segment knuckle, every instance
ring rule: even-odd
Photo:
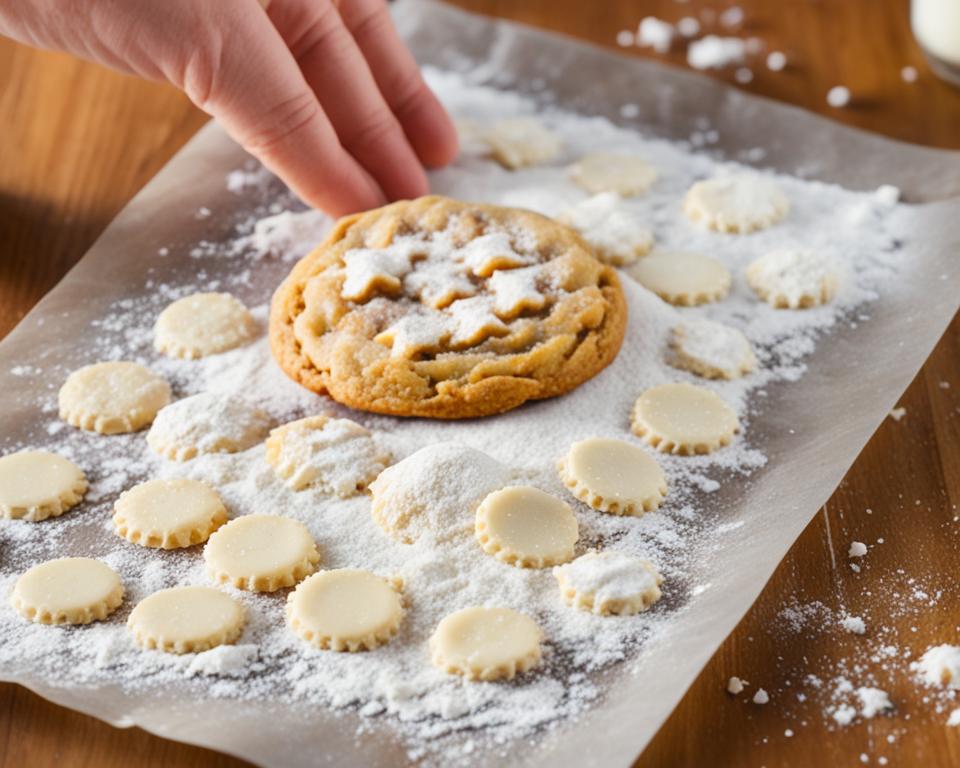
[[[255,123],[242,138],[243,145],[249,151],[256,154],[267,155],[301,131],[315,119],[319,113],[319,105],[311,91],[304,91],[280,102],[262,112]]]
[[[365,119],[357,122],[356,126],[346,135],[341,137],[342,142],[351,152],[358,153],[385,142],[400,128],[393,115],[388,110],[381,110]]]

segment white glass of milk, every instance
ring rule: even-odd
[[[960,0],[912,0],[911,13],[911,22],[914,35],[926,54],[934,71],[943,78],[960,86]]]

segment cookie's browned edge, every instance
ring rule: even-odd
[[[294,320],[303,308],[302,286],[320,251],[343,238],[344,234],[358,220],[373,210],[341,218],[323,243],[300,260],[272,297],[269,323],[269,336],[272,353],[283,371],[296,382],[319,394],[328,394],[340,403],[360,410],[395,416],[418,417],[453,420],[493,415],[511,410],[530,400],[546,399],[566,393],[598,374],[616,358],[625,336],[628,317],[627,305],[616,270],[608,265],[603,268],[601,289],[608,306],[601,326],[589,332],[557,372],[547,383],[515,376],[492,376],[472,385],[470,399],[461,397],[419,402],[390,398],[356,400],[347,393],[329,391],[327,377],[311,365],[300,349],[294,334]],[[410,201],[400,201],[376,210],[381,212]],[[585,250],[593,251],[584,243]]]

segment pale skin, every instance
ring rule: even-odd
[[[418,197],[429,191],[424,168],[447,165],[457,154],[457,136],[450,118],[423,80],[413,58],[399,38],[383,0],[4,0],[0,5],[0,33],[36,47],[66,51],[128,73],[169,82],[183,90],[198,107],[218,119],[232,137],[279,176],[307,203],[336,215],[374,208],[392,200]]]

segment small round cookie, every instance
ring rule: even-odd
[[[204,651],[220,645],[233,643],[240,635],[245,622],[245,610],[240,603],[223,592],[204,586],[187,586],[164,589],[150,595],[137,604],[129,616],[127,624],[138,644],[145,649],[154,649],[178,654]]]
[[[830,259],[817,252],[802,250],[776,250],[756,259],[746,269],[747,282],[757,295],[773,307],[794,309],[809,308],[828,303],[836,293],[837,277]]]
[[[637,155],[624,153],[598,152],[586,155],[570,167],[570,176],[578,184],[592,193],[612,192],[624,197],[645,194],[657,179],[657,171]]]
[[[599,615],[631,615],[644,611],[660,599],[663,578],[653,565],[646,560],[623,553],[611,551],[588,553],[567,564],[555,567],[553,573],[558,583],[562,598],[570,606]]]
[[[281,588],[293,586],[315,571],[320,558],[315,542],[306,526],[294,519],[269,515],[245,515],[229,522],[211,536],[204,549],[204,557],[207,574],[214,582],[231,585],[240,589],[262,592],[272,592]]]
[[[341,219],[324,243],[299,262],[272,298],[270,322],[271,349],[282,369],[297,382],[352,408],[391,415],[449,419],[474,418],[508,411],[527,401],[559,396],[594,376],[614,359],[622,343],[626,325],[626,301],[615,269],[598,261],[583,239],[568,227],[532,211],[428,196]]]
[[[737,379],[752,371],[756,365],[756,359],[749,341],[738,329],[706,319],[687,319],[674,328],[671,340],[671,353],[668,360],[675,367],[686,370],[708,379]]]
[[[244,305],[231,294],[208,292],[191,294],[173,302],[163,310],[156,321],[154,347],[160,352],[176,358],[194,359],[222,352],[239,346],[252,338],[256,329],[256,322]]]
[[[267,414],[237,397],[207,392],[182,399],[162,409],[158,414],[147,436],[147,443],[156,453],[171,460],[186,461],[200,454],[213,453],[232,453],[246,450],[263,439],[270,425],[270,419]]]
[[[177,479],[155,479],[137,485],[122,493],[115,503],[113,518],[116,534],[139,546],[167,549],[184,548],[206,541],[210,535],[227,521],[226,510],[217,493],[207,485],[196,480],[181,478]]]
[[[671,383],[649,388],[636,401],[632,415],[632,431],[651,446],[662,452],[683,455],[706,454],[730,443],[739,426],[736,414],[721,398],[709,389],[685,383]]]
[[[350,420],[317,415],[290,422],[272,430],[266,442],[266,460],[295,492],[310,487],[345,498],[361,493],[389,465],[390,455],[377,445],[369,430]]]
[[[370,486],[372,495],[371,514],[380,527],[395,540],[409,544],[423,537],[441,542],[469,533],[476,508],[487,495],[509,484],[511,473],[508,468],[483,452],[455,443],[438,443],[423,448],[382,472]]]
[[[170,402],[171,391],[168,383],[161,377],[135,362],[100,362],[72,372],[58,393],[60,418],[73,426],[103,434],[117,434],[137,431],[153,421],[158,411]]]
[[[483,131],[483,140],[489,145],[493,158],[506,168],[512,170],[545,163],[555,158],[562,150],[562,143],[558,136],[547,129],[540,121],[533,118],[510,118],[496,121]]]
[[[89,558],[63,558],[49,561],[33,567],[18,578],[11,596],[12,605],[22,616],[33,622],[45,624],[85,624],[106,618],[122,603],[124,591],[120,578],[116,572],[101,561]]]
[[[623,199],[614,192],[604,192],[584,200],[568,209],[559,216],[558,220],[575,228],[592,248],[600,261],[616,266],[624,266],[635,262],[650,251],[654,242],[652,233],[643,223],[639,215],[625,206]]]
[[[726,296],[731,284],[731,273],[720,261],[700,254],[679,252],[655,252],[631,266],[627,271],[636,281],[668,303],[679,306],[694,306],[719,300]]]
[[[388,642],[397,632],[404,614],[400,582],[387,580],[367,571],[355,569],[339,569],[319,572],[303,581],[289,596],[287,604],[287,618],[290,626],[296,634],[309,643],[321,649],[351,652],[374,649]]]
[[[505,563],[524,568],[541,568],[565,562],[572,558],[579,531],[577,520],[570,506],[561,500],[537,488],[525,486],[511,486],[488,494],[476,511],[475,534],[484,551]]]
[[[24,520],[34,522],[61,515],[81,501],[88,487],[86,478],[82,470],[64,457],[45,451],[22,451],[0,457],[0,518]]]
[[[701,222],[711,229],[731,233],[747,233],[768,227],[782,219],[789,210],[789,201],[776,184],[768,179],[755,174],[737,174],[696,182],[687,193],[683,205],[684,212],[692,221]]]
[[[506,608],[473,607],[458,611],[445,617],[438,625],[429,642],[433,665],[446,673],[461,675],[471,680],[489,681],[514,678],[516,674],[528,671],[540,663],[542,630],[531,618],[520,612]]]
[[[589,438],[572,444],[567,453],[558,463],[558,471],[561,479],[575,497],[597,510],[618,515],[639,515],[657,509],[667,494],[667,483],[665,475],[658,463],[641,448],[621,440],[600,438]]]

